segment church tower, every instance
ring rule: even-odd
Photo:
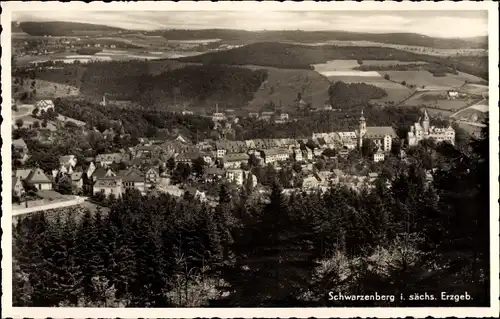
[[[360,149],[362,146],[362,140],[366,133],[366,121],[364,116],[363,109],[361,112],[361,116],[359,120],[359,126],[358,143]]]
[[[429,133],[430,120],[426,109],[424,109],[424,118],[422,123],[424,136],[425,135]]]

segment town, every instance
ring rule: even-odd
[[[397,141],[399,152],[393,153],[393,145],[398,138],[392,127],[368,126],[362,110],[359,119],[359,125],[351,131],[337,132],[316,132],[309,139],[274,138],[239,141],[221,139],[215,140],[205,140],[194,143],[180,134],[173,139],[161,140],[141,138],[139,144],[113,153],[100,153],[94,158],[78,159],[77,154],[65,154],[58,159],[58,167],[49,172],[37,167],[26,167],[22,165],[30,158],[30,150],[22,138],[12,140],[14,161],[20,161],[20,168],[13,171],[13,202],[24,208],[47,202],[39,199],[48,198],[63,198],[67,195],[87,196],[101,203],[106,198],[116,198],[122,196],[127,190],[134,189],[144,195],[161,192],[176,196],[191,196],[202,201],[217,203],[217,190],[221,183],[228,183],[236,189],[244,188],[254,190],[264,194],[269,191],[271,176],[282,176],[281,181],[286,187],[284,192],[327,190],[331,183],[345,185],[356,190],[372,185],[378,177],[377,169],[361,169],[362,173],[342,170],[342,162],[352,161],[349,154],[364,151],[366,163],[382,163],[390,155],[405,162],[407,148],[417,146],[422,139],[455,144],[455,131],[451,126],[439,128],[430,125],[430,118],[425,109],[423,120],[414,124],[408,131],[407,141]],[[238,121],[238,117],[217,110],[211,117],[215,129],[229,126]],[[41,100],[31,107],[32,113],[57,114],[53,100]],[[42,124],[34,123],[27,126],[32,130],[45,130],[48,122],[44,119]],[[104,139],[113,139],[116,134],[112,129],[103,132]],[[260,120],[268,120],[274,112],[264,112]],[[287,114],[282,113],[278,120],[288,120]],[[363,148],[363,142],[370,146]],[[72,201],[77,205],[81,201]]]

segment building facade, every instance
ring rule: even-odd
[[[450,126],[446,128],[438,128],[430,125],[430,119],[428,115],[427,110],[424,110],[424,118],[421,123],[420,120],[410,127],[410,131],[408,133],[408,145],[413,146],[417,145],[420,141],[428,139],[434,139],[438,143],[447,141],[454,145],[455,145],[455,130]]]

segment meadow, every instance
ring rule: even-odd
[[[253,70],[260,69],[264,69],[268,70],[268,78],[255,93],[253,100],[246,106],[250,110],[259,110],[270,103],[279,108],[280,106],[285,109],[293,109],[297,104],[297,94],[301,92],[302,98],[305,102],[310,103],[312,107],[319,108],[323,107],[328,99],[328,90],[330,83],[327,78],[314,71],[310,70],[281,69],[268,67],[244,66]]]
[[[460,99],[450,100],[446,98],[446,91],[433,91],[431,92],[417,92],[402,104],[402,106],[416,107],[423,106],[439,109],[451,111],[457,111],[474,102],[470,99]]]
[[[448,74],[443,77],[435,77],[431,72],[420,70],[422,71],[384,71],[383,74],[389,75],[391,81],[399,82],[400,83],[404,81],[409,85],[414,85],[418,87],[423,87],[427,88],[430,87],[443,90],[460,87],[468,82],[478,81],[481,80],[480,78],[469,74],[459,72],[458,75]]]

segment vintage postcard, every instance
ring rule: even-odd
[[[165,2],[67,3],[31,1],[2,3],[2,275],[2,317],[37,318],[349,317],[440,317],[497,316],[499,312],[498,115],[498,10],[494,2],[354,2],[350,3],[290,2]]]

